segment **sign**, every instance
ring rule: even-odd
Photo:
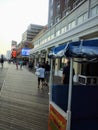
[[[50,109],[49,116],[48,129],[49,130],[66,130],[66,126],[67,120],[54,108],[50,103]]]
[[[13,50],[11,54],[12,56],[12,58],[16,58],[17,56],[17,51],[15,50]]]
[[[24,56],[29,56],[30,54],[30,50],[32,49],[27,48],[23,48],[21,52],[21,55]]]

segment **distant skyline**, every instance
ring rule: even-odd
[[[6,51],[11,49],[11,42],[12,40],[17,41],[18,44],[21,41],[22,37],[22,33],[24,33],[30,24],[34,24],[43,25],[43,26],[47,24],[48,22],[48,8],[49,0],[0,0],[0,54],[6,54]]]

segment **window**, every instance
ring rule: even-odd
[[[51,4],[53,4],[53,0],[51,0]]]
[[[91,9],[91,15],[92,17],[96,15],[97,13],[98,15],[98,6],[97,6]]]
[[[98,5],[97,7],[97,15],[98,13]]]
[[[53,22],[51,22],[50,24],[51,28],[53,26]]]
[[[65,28],[65,33],[67,30],[67,26],[65,26],[64,30]]]
[[[61,29],[61,33],[65,33],[67,30],[67,26],[66,26]]]
[[[75,0],[75,3],[74,1],[73,6],[74,8],[80,4],[83,0]]]
[[[64,26],[61,30],[61,33],[64,33],[65,31]]]
[[[63,16],[67,16],[68,15],[70,11],[70,7],[68,7],[65,11],[64,9]]]
[[[56,20],[56,22],[59,22],[60,21],[60,17],[57,17]]]
[[[69,30],[75,27],[76,25],[76,21],[75,20],[73,21],[72,22],[68,24],[68,28]]]
[[[56,33],[56,36],[59,36],[60,35],[60,31],[59,29]]]
[[[77,24],[79,25],[83,23],[85,20],[86,22],[88,15],[87,17],[87,13],[84,13],[84,14],[78,17]]]
[[[83,22],[83,15],[79,17],[78,20],[78,25],[82,24]]]
[[[48,42],[50,39],[50,35],[48,38]]]
[[[60,2],[57,2],[57,13],[59,13],[60,9]]]
[[[51,37],[52,40],[54,38],[54,34],[52,34]]]
[[[50,17],[54,16],[53,15],[53,9],[51,9],[50,12]]]
[[[86,12],[83,17],[83,21],[86,21],[88,18],[88,14]]]
[[[83,63],[82,66],[81,74],[87,76],[98,76],[98,68],[97,70],[98,66],[98,62],[94,63]]]
[[[71,26],[71,28],[74,28],[76,25],[76,21],[74,21],[76,20],[72,21]]]

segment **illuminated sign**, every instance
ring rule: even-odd
[[[13,50],[11,54],[12,56],[12,58],[16,58],[17,54],[17,51],[15,50]]]
[[[27,48],[23,48],[21,51],[21,55],[24,56],[29,56],[30,54],[30,50],[32,49]]]

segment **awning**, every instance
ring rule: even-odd
[[[68,43],[61,45],[57,47],[52,48],[52,49],[48,56],[50,57],[48,58],[57,58],[65,56],[65,57],[78,58],[89,58],[87,59],[92,58],[98,58],[98,39],[94,39],[96,40],[90,40],[80,41]]]
[[[62,57],[64,56],[64,50],[66,50],[67,44],[68,43],[61,45],[57,47],[53,47],[51,50],[51,51],[48,56],[49,58],[53,58]]]
[[[98,39],[94,40],[91,40],[81,41],[69,43],[64,53],[64,54],[66,57],[79,58],[98,58]]]

